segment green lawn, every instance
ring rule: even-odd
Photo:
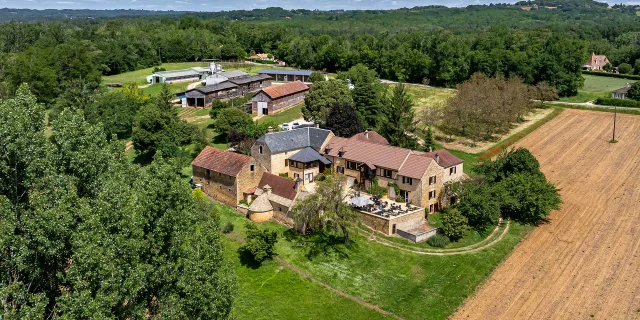
[[[579,90],[577,95],[572,97],[564,97],[560,99],[560,101],[569,102],[584,102],[596,100],[597,98],[604,97],[611,97],[611,91],[624,87],[628,83],[634,83],[634,80],[590,75],[583,75],[585,80],[583,88]]]
[[[462,303],[491,273],[530,229],[530,227],[512,223],[510,230],[501,241],[492,247],[477,253],[447,256],[419,255],[403,251],[366,240],[365,235],[352,234],[352,243],[349,247],[339,243],[341,238],[323,238],[318,236],[300,237],[279,224],[268,222],[259,227],[277,230],[281,236],[276,250],[280,257],[300,268],[332,287],[372,303],[405,319],[445,319],[455,311]],[[313,296],[313,301],[325,299],[320,295],[307,293],[309,289],[300,292],[291,300],[282,300],[270,297],[281,294],[280,285],[268,282],[275,287],[271,291],[265,290],[264,294],[271,298],[263,308],[272,308],[268,311],[270,318],[299,318],[301,314],[290,314],[291,310],[280,305],[308,303],[307,298]],[[236,235],[243,239],[245,218],[228,209],[220,211],[223,223],[234,222]],[[262,301],[263,282],[246,279],[242,280],[245,274],[239,274],[240,281],[252,281],[246,285],[246,291],[255,292],[253,298]],[[233,313],[242,318],[256,316],[252,312],[260,307],[252,308],[246,306],[244,298],[239,298]],[[321,318],[333,318],[332,311],[346,307],[341,305],[326,305]],[[359,309],[342,314],[342,318],[364,318]],[[268,272],[273,272],[275,262],[271,262],[263,267]],[[303,318],[317,318],[311,315]]]
[[[289,109],[274,115],[270,115],[260,118],[257,123],[270,121],[278,125],[279,125],[285,122],[290,122],[294,120],[302,118],[302,109],[303,103],[293,107]]]
[[[143,84],[147,83],[146,81],[146,77],[152,74],[153,70],[153,67],[124,73],[115,75],[107,76],[103,76],[103,83],[138,83]],[[166,63],[161,65],[161,67],[165,68],[167,71],[184,69],[194,67],[208,67],[208,62],[184,62],[182,63]]]
[[[347,314],[349,319],[373,320],[378,319],[392,319],[372,310],[364,307],[316,284],[285,267],[275,260],[265,262],[259,268],[249,265],[242,265],[238,250],[241,245],[235,240],[225,237],[225,256],[231,262],[237,277],[239,288],[231,315],[239,320],[276,319],[344,319]]]

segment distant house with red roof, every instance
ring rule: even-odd
[[[300,81],[295,81],[280,85],[275,85],[262,89],[255,94],[252,99],[252,114],[263,115],[276,114],[304,101],[305,96],[309,89],[309,87]]]
[[[605,65],[610,63],[608,59],[605,55],[597,55],[593,52],[592,54],[588,60],[587,60],[583,66],[583,70],[603,71],[603,68]]]
[[[244,155],[207,146],[192,162],[193,176],[193,181],[203,186],[202,187],[203,192],[215,200],[234,207],[244,198],[244,191],[257,185],[261,178],[265,170],[254,158]]]

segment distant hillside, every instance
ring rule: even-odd
[[[2,8],[0,11],[0,22],[15,21],[25,22],[53,20],[80,19],[110,18],[117,17],[132,17],[155,16],[178,15],[184,14],[184,11],[161,11],[139,10],[80,10],[64,9],[60,10],[54,9],[41,10],[27,9],[18,9]]]

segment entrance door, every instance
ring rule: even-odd
[[[258,114],[263,115],[268,115],[268,107],[267,102],[258,102]]]

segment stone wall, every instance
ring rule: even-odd
[[[193,166],[193,178],[195,182],[202,185],[203,192],[215,200],[233,207],[237,205],[238,201],[237,196],[237,189],[235,177],[225,175],[212,171],[207,172],[207,169],[195,166]]]
[[[366,225],[375,230],[383,233],[387,235],[392,235],[393,227],[396,224],[396,229],[400,227],[407,227],[420,224],[424,221],[424,214],[423,210],[417,210],[403,216],[397,217],[386,218],[370,213],[366,212],[358,211],[361,215],[361,221]]]
[[[451,166],[456,168],[456,173],[452,175],[450,175],[450,168],[445,168],[442,170],[443,172],[444,183],[461,179],[464,175],[463,168],[463,163],[462,163],[455,166]]]
[[[244,191],[252,187],[256,187],[261,179],[265,171],[265,169],[259,162],[252,158],[251,162],[243,167],[238,174],[237,179],[236,204],[240,201],[244,199]],[[253,172],[249,169],[252,164],[255,167]]]
[[[263,166],[265,167],[267,171],[273,173],[271,170],[271,153],[269,149],[265,143],[261,142],[255,142],[251,149],[251,156]],[[262,147],[262,153],[260,153],[260,147]]]

